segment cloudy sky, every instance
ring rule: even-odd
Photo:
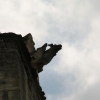
[[[33,38],[36,45],[35,46],[36,48],[41,46],[42,45],[47,42],[47,43],[62,44],[63,47],[61,51],[59,51],[57,56],[50,63],[44,67],[44,71],[39,75],[40,77],[40,83],[42,87],[46,94],[47,100],[100,100],[100,60],[100,44],[99,46],[100,40],[100,1],[98,0],[44,0],[0,0],[0,31],[3,32],[14,32],[18,34],[26,35],[28,33],[32,33]]]

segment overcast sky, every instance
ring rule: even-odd
[[[44,67],[44,71],[40,74],[40,83],[42,87],[46,94],[47,100],[100,100],[100,48],[100,44],[99,46],[100,40],[100,1],[98,0],[0,0],[0,31],[3,32],[14,32],[18,34],[26,35],[27,33],[31,33],[33,37],[34,41],[36,45],[35,46],[36,48],[41,46],[42,45],[47,42],[47,43],[62,44],[62,50],[58,52],[58,54],[49,64]]]

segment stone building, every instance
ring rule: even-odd
[[[36,69],[32,67],[31,63],[31,59],[32,60],[29,52],[27,48],[27,47],[23,41],[23,37],[21,35],[17,35],[14,33],[9,32],[11,33],[6,33],[0,34],[0,100],[46,100],[45,93],[43,92],[38,80],[37,81],[38,75],[38,73]]]

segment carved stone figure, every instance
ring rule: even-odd
[[[41,47],[36,50],[35,49],[34,44],[35,46],[34,40],[33,42],[32,36],[33,35],[29,34],[25,36],[24,39],[23,39],[30,54],[32,60],[31,63],[32,67],[34,68],[39,72],[41,72],[43,70],[43,66],[48,64],[56,54],[62,47],[63,46],[59,45],[54,44],[56,45],[50,44],[45,43],[42,47]],[[46,49],[47,46],[51,47],[47,50]]]
[[[48,43],[44,44],[41,48],[38,48],[36,52],[31,53],[31,56],[33,60],[32,61],[32,66],[36,68],[34,69],[37,69],[39,72],[42,71],[43,66],[48,64],[48,62],[49,64],[52,59],[61,48],[63,46],[59,45],[55,45],[51,44],[53,45],[47,50],[46,51],[47,44]],[[40,56],[39,57],[39,55],[40,55]]]

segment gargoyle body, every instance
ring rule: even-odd
[[[50,44],[49,45],[46,43],[41,47],[36,50],[35,49],[34,44],[35,46],[34,40],[33,42],[32,36],[33,35],[29,34],[24,37],[23,38],[25,39],[23,39],[30,54],[31,58],[31,63],[32,67],[38,71],[39,72],[41,72],[43,70],[43,66],[48,64],[56,54],[62,47],[63,46],[59,45],[54,44],[56,45]],[[46,49],[47,46],[51,47],[47,50]]]

